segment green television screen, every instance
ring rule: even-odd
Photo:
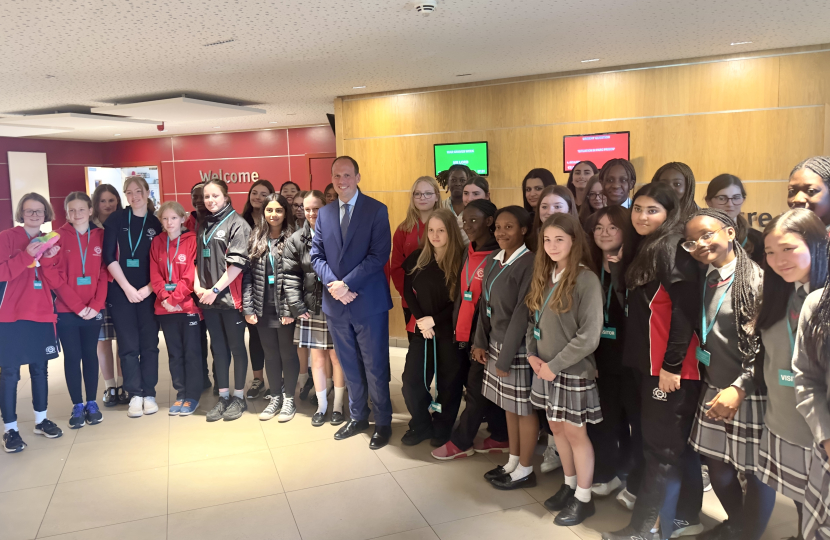
[[[434,144],[435,175],[448,169],[455,164],[460,164],[468,166],[472,171],[482,176],[487,176],[489,172],[488,159],[488,142],[470,142],[468,143],[444,144]]]

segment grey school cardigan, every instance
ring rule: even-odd
[[[800,314],[798,327],[794,350],[793,367],[795,382],[797,409],[804,417],[811,430],[815,442],[820,443],[830,438],[830,369],[828,369],[828,351],[820,351],[825,356],[818,361],[809,358],[807,351],[807,344],[804,335],[821,297],[824,289],[818,289],[807,296]]]
[[[534,336],[534,312],[530,312],[530,321],[527,328],[526,339],[528,356],[537,356],[547,363],[554,375],[562,372],[589,380],[595,379],[597,374],[594,353],[599,343],[603,324],[603,299],[602,288],[598,278],[592,271],[583,268],[577,278],[573,294],[573,304],[568,312],[558,313],[551,310],[549,305],[540,315],[539,325],[541,340],[536,340]],[[550,290],[548,285],[543,294],[543,302]]]

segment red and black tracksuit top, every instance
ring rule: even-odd
[[[88,233],[79,234],[71,223],[65,223],[57,232],[61,235],[57,244],[61,247],[59,264],[65,281],[55,290],[56,294],[55,306],[58,313],[73,313],[77,314],[87,307],[99,312],[104,309],[108,290],[108,281],[111,279],[103,259],[104,229],[96,226],[90,221]],[[89,285],[78,285],[78,278],[89,278]],[[81,261],[86,252],[85,266]]]
[[[166,315],[174,312],[168,312],[161,304],[165,300],[172,306],[180,306],[183,311],[174,313],[197,314],[201,317],[201,311],[192,297],[196,268],[195,263],[196,259],[197,237],[194,232],[185,231],[176,239],[170,240],[168,249],[168,236],[166,232],[155,237],[150,246],[150,277],[153,290],[156,295],[154,306],[155,315]],[[168,285],[175,285],[175,289],[169,292]]]
[[[10,323],[22,320],[55,324],[57,319],[52,298],[52,290],[60,286],[64,280],[60,267],[61,252],[51,259],[41,257],[38,267],[28,268],[34,261],[33,257],[27,253],[26,249],[31,240],[23,227],[19,226],[0,232],[0,323]],[[34,285],[36,280],[41,282],[41,289],[36,289]]]

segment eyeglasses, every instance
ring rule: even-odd
[[[413,197],[416,199],[420,199],[424,198],[427,199],[432,198],[435,194],[435,192],[421,192],[415,191],[417,192],[413,192]]]
[[[28,209],[23,211],[24,216],[29,217],[34,217],[32,216],[40,217],[44,216],[46,211],[42,210],[32,210]]]
[[[716,230],[704,233],[696,242],[692,240],[683,242],[681,245],[683,249],[690,253],[694,251],[699,247],[707,246],[711,243],[715,236],[718,232],[724,230],[725,227],[722,227]]]
[[[719,204],[726,204],[731,201],[735,205],[741,204],[746,198],[742,195],[735,195],[730,197],[723,195],[719,195],[712,198]]]
[[[609,225],[608,227],[604,227],[600,225],[597,225],[594,230],[594,234],[601,234],[606,233],[610,235],[615,235],[620,229],[613,225]]]
[[[604,194],[601,192],[590,192],[587,194],[587,198],[593,200],[600,200],[603,198]]]

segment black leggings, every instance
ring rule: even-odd
[[[99,370],[97,352],[98,338],[103,320],[85,320],[73,313],[60,313],[57,322],[57,329],[64,355],[64,370],[67,387],[73,404],[84,404],[82,389],[83,385],[86,395],[86,401],[95,401],[97,391]]]
[[[248,357],[244,339],[245,331],[245,320],[239,311],[234,309],[204,309],[203,313],[212,344],[212,350],[214,357],[214,375],[220,389],[230,388],[229,377],[230,363],[231,359],[227,352],[230,348],[234,363],[234,389],[239,390],[244,390],[248,364]]]
[[[249,331],[249,339],[248,346],[251,363],[251,367],[254,372],[263,370],[265,354],[258,331],[257,326],[246,323]]]
[[[758,540],[764,533],[775,503],[776,491],[762,482],[753,473],[746,473],[747,488],[745,497],[738,478],[738,472],[732,465],[716,459],[704,457],[704,463],[709,467],[709,475],[712,487],[727,514],[729,522],[733,523],[742,529],[741,540]]]
[[[272,391],[272,395],[276,395],[284,382],[285,392],[288,397],[293,397],[297,385],[300,369],[297,348],[293,342],[295,323],[281,326],[277,328],[268,328],[268,321],[260,319],[257,325],[257,330],[265,355],[264,366],[266,371],[269,384]]]

